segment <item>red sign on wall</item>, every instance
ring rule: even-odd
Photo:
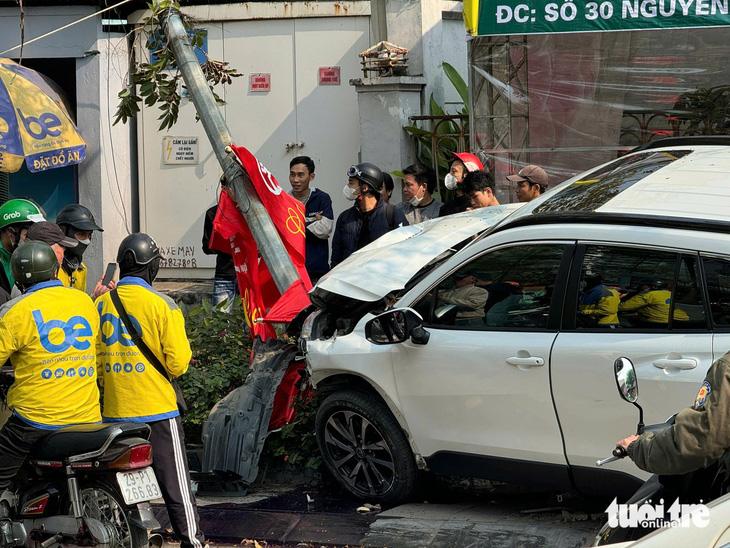
[[[271,73],[250,73],[250,92],[267,92],[271,90]]]
[[[328,67],[319,67],[319,85],[340,85],[341,81],[340,76],[340,66],[332,66]]]

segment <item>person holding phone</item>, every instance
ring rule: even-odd
[[[93,215],[89,209],[79,204],[69,204],[60,210],[56,218],[56,223],[61,229],[65,235],[78,241],[77,246],[65,248],[64,257],[58,277],[66,287],[72,287],[87,292],[87,269],[83,262],[83,254],[90,244],[92,236],[95,231],[103,232],[103,230],[96,222]],[[102,284],[103,276],[97,283],[91,295],[93,300],[117,286],[111,281],[109,287]]]

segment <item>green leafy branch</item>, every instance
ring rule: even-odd
[[[130,84],[118,94],[119,101],[113,125],[120,122],[125,123],[140,111],[140,103],[144,102],[145,106],[150,107],[157,105],[161,113],[158,118],[160,131],[170,128],[177,122],[181,97],[180,90],[182,77],[167,38],[159,31],[161,18],[167,9],[173,8],[179,10],[179,2],[172,0],[160,0],[153,4],[147,3],[152,14],[144,19],[144,24],[136,30],[138,41],[144,39],[150,54],[150,62],[137,62],[133,49],[130,61]],[[211,59],[205,52],[206,60],[201,66],[217,104],[221,105],[226,104],[214,90],[213,85],[230,85],[233,78],[243,75],[234,68],[230,68],[228,63]],[[181,19],[191,41],[192,46],[202,51],[204,43],[204,33],[195,30],[195,19],[180,13]],[[144,29],[155,29],[152,33]],[[142,52],[142,43],[138,49]]]

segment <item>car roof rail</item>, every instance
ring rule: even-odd
[[[715,135],[711,136],[705,135],[691,136],[670,137],[662,138],[650,141],[631,150],[627,153],[632,153],[659,148],[663,147],[686,146],[730,146],[730,135]]]

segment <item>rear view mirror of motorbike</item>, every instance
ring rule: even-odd
[[[614,363],[614,367],[617,386],[620,394],[623,399],[630,403],[636,403],[638,399],[638,381],[635,369],[633,363],[628,358],[620,357]]]
[[[624,357],[620,357],[614,361],[614,369],[617,386],[619,393],[624,400],[636,406],[639,411],[639,421],[637,427],[637,435],[644,432],[643,410],[638,403],[639,392],[638,389],[638,377],[634,366],[630,359]]]

